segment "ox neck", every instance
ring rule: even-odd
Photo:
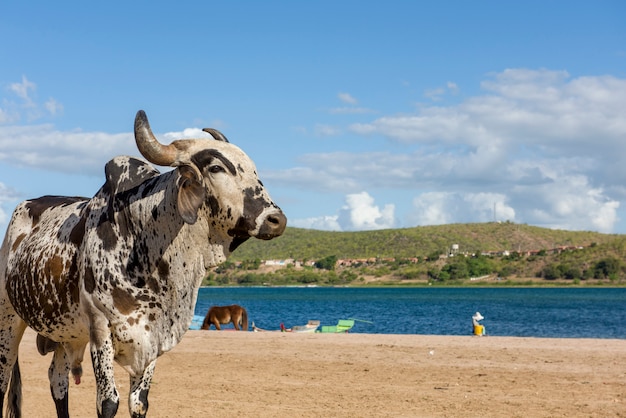
[[[192,225],[184,222],[177,209],[177,174],[174,170],[163,174],[156,179],[153,188],[155,192],[142,198],[138,205],[133,205],[138,212],[135,217],[142,220],[135,227],[137,235],[144,236],[146,245],[159,247],[157,258],[150,261],[156,266],[162,259],[170,263],[174,266],[181,260],[186,266],[182,265],[177,273],[185,275],[184,271],[189,269],[189,265],[194,265],[195,274],[200,274],[200,280],[206,276],[208,270],[225,261],[229,253],[228,249],[232,239],[225,231],[220,231],[210,227],[211,223],[210,208],[205,204],[200,207],[197,221]],[[154,207],[162,211],[155,217]],[[158,243],[152,237],[160,237]],[[154,198],[154,202],[143,201]],[[180,258],[184,252],[185,260]]]

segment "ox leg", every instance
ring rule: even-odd
[[[103,338],[94,338],[95,332],[92,331],[92,337],[90,347],[90,351],[97,388],[97,395],[96,399],[98,418],[110,418],[116,415],[119,404],[119,394],[116,388],[115,383],[113,370],[114,350],[110,334]]]
[[[65,350],[62,345],[58,344],[54,353],[53,358],[50,366],[48,372],[51,393],[54,401],[58,418],[68,418],[69,416],[68,402],[69,380],[68,376],[70,369],[70,364]]]
[[[129,408],[130,414],[132,418],[145,418],[148,408],[148,395],[152,378],[156,364],[156,359],[147,364],[149,365],[144,370],[142,375],[130,376]]]
[[[4,400],[12,374],[13,368],[17,361],[19,345],[25,329],[27,325],[16,315],[3,314],[0,318],[0,416],[4,407]],[[21,382],[13,382],[19,386],[15,386],[15,390],[20,392],[15,392],[13,397],[10,395],[8,401],[7,414],[9,410],[15,411],[16,418],[19,418],[21,405]],[[19,377],[18,373],[13,377]]]

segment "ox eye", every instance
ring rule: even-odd
[[[213,165],[209,167],[208,170],[210,173],[214,173],[225,172],[225,170],[222,166],[218,165]]]

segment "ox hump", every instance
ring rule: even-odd
[[[105,188],[113,195],[121,192],[125,192],[133,188],[138,186],[147,180],[157,176],[161,173],[147,162],[132,157],[124,156],[118,156],[108,162],[105,167],[105,173],[106,179]]]

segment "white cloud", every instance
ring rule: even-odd
[[[442,96],[446,93],[444,88],[434,88],[436,89],[431,89],[427,90],[424,92],[424,96],[434,101],[438,101],[442,100]]]
[[[346,202],[342,208],[324,208],[323,215],[289,223],[296,226],[340,230],[391,228],[401,219],[404,226],[459,222],[479,222],[492,220],[494,202],[498,219],[562,229],[584,229],[612,232],[618,223],[626,198],[626,113],[626,80],[608,76],[574,78],[562,71],[516,69],[494,74],[481,84],[485,94],[469,97],[457,104],[446,106],[421,106],[413,114],[388,115],[348,127],[321,123],[314,128],[316,134],[339,135],[349,130],[352,134],[373,137],[366,143],[368,151],[340,151],[299,155],[297,166],[285,169],[263,170],[263,181],[306,193],[345,196]],[[103,164],[112,156],[121,154],[138,155],[131,133],[111,134],[100,132],[60,131],[50,124],[23,126],[11,125],[19,108],[6,106],[6,99],[0,112],[0,157],[1,163],[67,173],[79,173],[101,177]],[[199,128],[163,134],[168,141],[184,137],[207,137]],[[33,84],[25,78],[12,91],[27,98],[32,98]],[[378,207],[371,196],[383,189],[390,204]],[[382,151],[376,151],[375,141],[387,137],[394,145],[381,144]],[[63,109],[53,99],[48,109],[52,114]],[[445,86],[450,92],[457,85],[453,83]],[[369,191],[354,194],[354,190]]]
[[[25,76],[22,76],[21,82],[10,83],[7,89],[12,96],[3,98],[0,110],[0,124],[8,124],[15,123],[21,120],[25,120],[32,122],[46,116],[57,116],[63,112],[63,105],[53,98],[49,98],[45,103],[39,103],[36,96],[37,85]]]
[[[348,106],[337,107],[329,109],[329,113],[334,114],[362,114],[375,113],[375,111],[368,108],[355,106],[358,104],[358,100],[348,93],[339,93],[338,97],[340,101],[348,105]]]
[[[13,189],[0,182],[0,230],[4,233],[10,215],[8,207],[13,207],[16,202],[20,199],[20,195]]]
[[[386,152],[361,154],[344,152],[335,153],[313,154],[302,155],[299,159],[301,166],[282,170],[264,170],[263,174],[265,181],[270,181],[275,184],[306,189],[322,193],[335,192],[347,194],[354,190],[369,188],[385,188],[395,186],[402,188],[413,188],[415,184],[414,173],[420,161],[424,157],[407,154],[394,155]]]
[[[492,220],[494,200],[499,220],[509,220],[553,228],[594,230],[611,233],[619,221],[619,210],[624,207],[626,176],[626,112],[626,80],[610,76],[590,76],[574,78],[564,71],[512,69],[491,75],[482,85],[485,94],[467,98],[459,104],[447,106],[421,106],[415,113],[380,117],[368,123],[353,124],[349,128],[354,134],[384,136],[393,141],[398,152],[334,153],[306,155],[300,161],[319,182],[310,186],[319,191],[345,191],[344,184],[355,190],[398,190],[396,207],[402,207],[400,198],[414,196],[412,215],[406,215],[408,225],[459,222],[476,222]],[[450,92],[457,90],[455,83],[446,85]]]
[[[539,147],[543,150],[558,153],[578,154],[580,147],[595,149],[595,142],[590,139],[591,134],[621,146],[626,130],[626,118],[622,109],[626,108],[626,80],[608,76],[598,77],[583,77],[570,80],[565,72],[519,70],[506,70],[481,84],[491,94],[473,97],[458,105],[446,107],[423,107],[415,115],[386,116],[367,124],[354,125],[353,130],[360,133],[380,133],[395,141],[410,144],[463,144],[475,146],[497,138],[507,139],[503,144]]]
[[[458,94],[459,90],[460,90],[457,84],[453,82],[447,82],[446,85],[447,88],[451,94]]]
[[[471,193],[449,192],[426,192],[413,199],[413,211],[409,218],[412,224],[419,225],[435,225],[453,223],[486,222],[495,220],[500,221],[504,220],[515,221],[515,210],[507,204],[506,195],[494,193]]]
[[[0,108],[0,124],[4,124],[13,122],[16,120],[14,115],[10,115],[8,111],[4,109]]]
[[[25,126],[0,126],[0,161],[14,165],[38,168],[67,173],[77,173],[101,176],[104,164],[113,156],[122,154],[133,155],[138,155],[132,133],[120,134],[111,134],[100,132],[85,132],[77,131],[65,132],[57,130],[50,124]]]
[[[366,192],[345,195],[345,205],[341,207],[338,215],[314,217],[303,219],[295,219],[289,223],[296,227],[338,231],[361,230],[372,230],[393,228],[395,224],[394,212],[395,208],[393,204],[387,204],[382,209],[374,203],[374,199]]]
[[[34,105],[33,101],[30,96],[30,93],[36,91],[36,85],[27,79],[26,76],[22,76],[22,82],[12,83],[9,86],[9,90],[13,92],[19,98],[23,100],[26,104],[30,105]]]
[[[445,87],[440,87],[429,89],[424,92],[424,96],[435,102],[441,101],[446,94],[456,95],[459,91],[457,84],[453,82],[447,82]]]
[[[182,131],[178,131],[168,132],[161,135],[162,139],[160,140],[164,143],[168,143],[180,139],[186,139],[205,138],[209,139],[210,135],[199,128],[187,128]]]
[[[54,116],[59,114],[63,112],[63,105],[58,102],[54,99],[52,98],[48,98],[50,99],[43,104],[45,108],[50,114]]]
[[[319,230],[340,231],[342,230],[337,220],[339,216],[336,215],[332,216],[326,216],[314,217],[302,219],[289,220],[290,225],[298,228],[315,229]]]
[[[358,103],[358,102],[353,96],[348,93],[343,93],[339,92],[338,95],[339,100],[345,103],[347,103],[353,105]]]
[[[346,204],[341,209],[338,220],[343,230],[372,230],[390,228],[394,228],[394,212],[395,206],[392,204],[385,205],[382,209],[375,205],[374,200],[367,192],[346,195]]]
[[[617,212],[621,202],[608,196],[605,189],[594,187],[584,175],[563,172],[566,163],[559,167],[543,167],[535,164],[533,168],[537,171],[535,176],[502,178],[499,183],[488,185],[488,188],[502,190],[498,193],[454,191],[420,193],[413,201],[413,210],[407,219],[410,225],[424,225],[454,223],[498,221],[511,221],[558,229],[591,230],[610,233],[619,219]],[[443,186],[447,189],[456,188],[449,186]]]
[[[452,194],[444,192],[427,192],[414,199],[413,204],[415,211],[409,220],[416,225],[438,225],[452,223],[457,211],[452,211],[451,206],[448,202]]]
[[[542,184],[514,186],[510,194],[522,214],[526,223],[552,228],[565,229],[592,230],[610,233],[618,219],[617,212],[621,203],[606,195],[605,191],[590,184],[588,178],[583,175],[563,175],[559,172],[545,173],[549,180]]]

